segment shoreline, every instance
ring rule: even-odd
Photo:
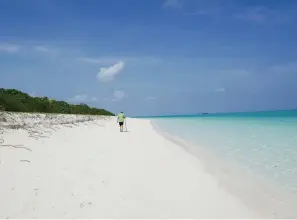
[[[136,119],[128,118],[128,132],[119,132],[115,117],[86,122],[79,122],[72,124],[71,120],[77,120],[76,116],[66,117],[71,126],[53,123],[41,136],[28,138],[28,130],[20,128],[16,130],[10,129],[3,133],[5,144],[14,145],[21,145],[26,148],[0,147],[0,176],[2,180],[0,191],[0,218],[7,218],[256,218],[260,216],[247,207],[237,198],[220,187],[216,179],[204,170],[201,162],[195,157],[185,152],[180,146],[169,141],[154,130],[149,120]]]
[[[196,146],[198,145],[175,135],[173,135],[160,128],[156,122],[151,122],[152,126],[161,136],[178,145],[188,153],[196,157],[200,161],[201,161],[205,170],[216,178],[219,184],[230,193],[239,198],[250,208],[260,215],[266,218],[297,218],[297,210],[293,209],[297,206],[297,195],[293,196],[287,191],[278,188],[277,185],[271,182],[259,174],[245,172],[243,175],[242,171],[245,171],[238,162],[232,161],[227,161],[219,157],[210,149],[205,146]]]

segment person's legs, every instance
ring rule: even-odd
[[[123,129],[123,122],[119,122],[120,130],[122,133]]]

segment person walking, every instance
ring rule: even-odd
[[[117,119],[117,123],[119,123],[120,128],[120,132],[123,132],[123,127],[125,120],[126,117],[125,116],[123,112],[120,112],[118,115]]]

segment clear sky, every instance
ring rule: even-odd
[[[283,109],[297,108],[297,0],[291,0],[22,0],[0,0],[0,87],[18,89],[36,96],[42,96],[77,103],[83,103],[107,109],[114,112],[123,111],[128,115],[144,115],[187,114],[203,112],[247,111],[256,110]]]

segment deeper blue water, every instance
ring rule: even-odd
[[[253,173],[261,176],[290,192],[297,194],[297,110],[290,110],[288,111],[281,111],[238,113],[196,115],[163,116],[155,117],[146,117],[151,120],[152,124],[157,130],[169,133],[170,135],[177,136],[197,146],[202,147],[218,157],[227,161],[233,161],[240,166],[243,172]]]

